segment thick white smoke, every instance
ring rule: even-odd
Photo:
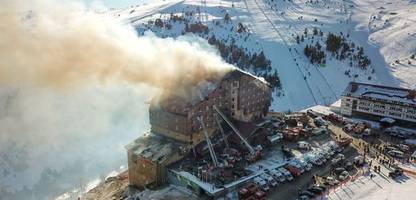
[[[207,51],[205,46],[185,40],[163,39],[150,36],[138,37],[133,28],[84,8],[82,3],[71,1],[70,3],[56,0],[3,0],[0,9],[0,199],[49,199],[71,188],[86,184],[89,178],[99,177],[126,162],[124,145],[148,129],[148,107],[146,103],[160,89],[177,93],[182,92],[181,88],[220,76],[233,68],[226,64],[211,50]]]
[[[136,84],[143,83],[167,89],[175,88],[186,85],[197,83],[202,80],[214,78],[228,71],[232,68],[213,52],[203,51],[200,46],[189,42],[170,39],[163,39],[149,36],[139,37],[133,28],[122,24],[113,19],[85,10],[76,3],[63,3],[57,0],[37,0],[33,1],[13,0],[5,0],[0,8],[0,63],[0,82],[16,85],[35,85],[58,87],[76,86],[90,81],[113,82],[127,82]]]
[[[124,145],[141,135],[144,131],[148,130],[147,101],[150,96],[148,92],[142,92],[146,88],[124,85],[117,86],[90,86],[75,90],[60,92],[47,89],[10,89],[6,92],[3,87],[0,103],[0,189],[1,199],[49,199],[77,187],[84,186],[90,181],[126,164],[126,156]],[[17,194],[9,194],[5,191],[13,192]]]

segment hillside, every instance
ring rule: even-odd
[[[212,1],[184,0],[186,1],[167,1],[153,5],[133,6],[125,9],[113,11],[110,14],[126,23],[131,23],[140,34],[150,31],[161,37],[176,37],[186,34],[192,33],[207,40],[219,49],[219,54],[228,62],[258,75],[275,75],[267,78],[269,81],[279,79],[276,84],[272,109],[277,110],[297,110],[318,104],[330,104],[336,101],[348,82],[353,81],[359,81],[409,86],[413,86],[413,81],[407,74],[412,71],[416,60],[412,63],[411,55],[415,52],[414,27],[415,21],[411,15],[416,6],[414,2],[404,1],[393,3],[386,1],[352,1],[330,0],[316,1],[296,0],[286,1],[282,0]],[[325,50],[325,64],[312,64],[303,52],[305,45],[311,45],[318,42],[325,48],[326,37],[329,32],[344,36],[347,42],[363,48],[364,55],[372,62],[364,69],[351,62],[354,58],[340,59]],[[253,65],[252,58],[254,54],[258,55],[263,52],[265,56],[265,64]],[[305,41],[299,44],[296,41],[296,36],[305,35]],[[312,34],[314,29],[322,32],[322,36]],[[271,70],[266,65],[270,59]],[[304,35],[306,29],[308,33]]]

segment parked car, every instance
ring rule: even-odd
[[[401,169],[397,168],[393,170],[394,171],[389,172],[389,177],[393,178],[394,179],[398,177],[403,175],[403,171]]]
[[[303,172],[304,174],[305,170],[302,165],[295,161],[291,161],[290,163],[289,161],[289,165],[299,169],[302,174]]]
[[[394,136],[402,139],[407,139],[411,138],[411,135],[408,134],[403,132],[399,132],[393,135],[390,136]]]
[[[311,146],[308,142],[304,141],[299,141],[298,144],[298,148],[301,149],[308,150],[312,147]]]
[[[328,146],[324,144],[321,148],[323,153],[327,156],[324,156],[328,159],[336,153]]]
[[[279,132],[276,132],[275,134],[267,136],[267,139],[270,144],[275,144],[281,141],[282,141],[283,137],[283,134]]]
[[[298,168],[294,166],[289,164],[289,166],[288,164],[285,168],[290,172],[293,177],[296,177],[301,175],[301,170]]]
[[[331,160],[332,164],[336,164],[343,161],[345,158],[345,156],[344,155],[339,153],[340,154],[338,154]]]
[[[329,141],[331,142],[326,143],[334,152],[339,153],[343,151],[343,149],[339,144],[334,141]]]
[[[313,185],[311,186],[306,190],[308,191],[315,194],[316,195],[320,195],[324,193],[326,191],[323,189],[324,188],[317,185]]]
[[[313,129],[312,131],[312,135],[316,135],[314,136],[321,135],[329,133],[328,132],[327,128],[323,127],[321,127],[319,128]]]
[[[320,159],[322,163],[324,163],[328,160],[326,159],[329,158],[329,155],[328,155],[323,152],[317,152],[316,154],[318,158],[319,159]]]
[[[349,178],[349,173],[346,171],[344,171],[340,173],[338,177],[338,179],[339,181],[343,181]]]
[[[315,125],[319,127],[323,126],[327,126],[329,125],[328,122],[321,117],[318,117],[314,119],[314,121]]]
[[[314,198],[316,195],[313,193],[306,190],[302,191],[299,193],[299,196],[306,196],[310,198]]]
[[[354,164],[350,161],[345,161],[343,166],[344,166],[347,171],[352,171],[354,168]]]
[[[345,125],[342,129],[344,132],[349,133],[353,132],[354,124],[349,123]]]
[[[270,189],[266,181],[260,177],[255,177],[253,180],[254,183],[259,186],[259,188],[266,192],[270,190]]]
[[[403,129],[400,129],[396,127],[392,127],[385,129],[384,133],[388,134],[393,137],[396,137],[404,139],[408,139],[412,137],[413,133],[410,132]]]
[[[312,164],[309,163],[303,160],[296,159],[294,160],[293,161],[298,163],[304,170],[309,171],[312,169]]]
[[[333,113],[323,116],[324,119],[332,122],[335,123],[341,124],[345,122],[344,121],[343,117],[334,113]]]
[[[398,158],[403,158],[404,157],[404,153],[398,150],[390,150],[392,151],[388,151],[388,154],[393,157]]]
[[[333,171],[334,174],[338,176],[339,175],[343,172],[347,171],[346,170],[346,169],[342,167],[337,167],[339,168],[335,168]]]
[[[305,160],[305,161],[309,162],[315,165],[320,166],[324,163],[323,162],[317,155],[313,154],[307,154],[307,156],[306,154],[304,158]]]
[[[270,176],[271,174],[273,178],[279,182],[284,182],[285,180],[285,176],[280,172],[275,169],[271,169],[269,172]]]
[[[364,157],[362,156],[358,156],[354,157],[354,164],[357,166],[363,166],[365,162]]]
[[[293,180],[293,177],[290,172],[286,169],[282,167],[278,169],[283,175],[284,173],[284,175],[286,179],[286,180],[290,181]]]
[[[371,136],[373,132],[372,131],[370,128],[366,128],[363,132],[362,135],[365,136]]]
[[[400,150],[404,152],[406,152],[410,150],[410,147],[408,145],[402,144],[393,145],[399,149]]]
[[[335,177],[329,176],[327,178],[326,176],[325,182],[327,185],[331,185],[332,186],[340,184],[339,183],[339,181],[334,178]]]
[[[399,149],[394,146],[387,146],[384,148],[384,152],[386,153],[390,151],[395,151]]]
[[[273,187],[277,186],[277,183],[275,179],[271,176],[265,173],[264,173],[260,175],[261,178],[266,181],[269,186]]]

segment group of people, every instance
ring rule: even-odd
[[[381,171],[381,166],[379,165],[374,165],[373,169],[375,170],[373,171],[380,173]],[[373,161],[372,159],[369,164],[369,168],[371,169]]]

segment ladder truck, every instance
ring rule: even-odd
[[[259,145],[258,147],[254,148],[249,144],[247,140],[243,137],[239,131],[225,115],[226,114],[222,113],[215,105],[213,107],[214,109],[219,115],[232,129],[241,140],[246,147],[249,150],[249,154],[246,156],[246,160],[250,162],[253,162],[257,160],[261,157],[262,151],[262,147]]]

